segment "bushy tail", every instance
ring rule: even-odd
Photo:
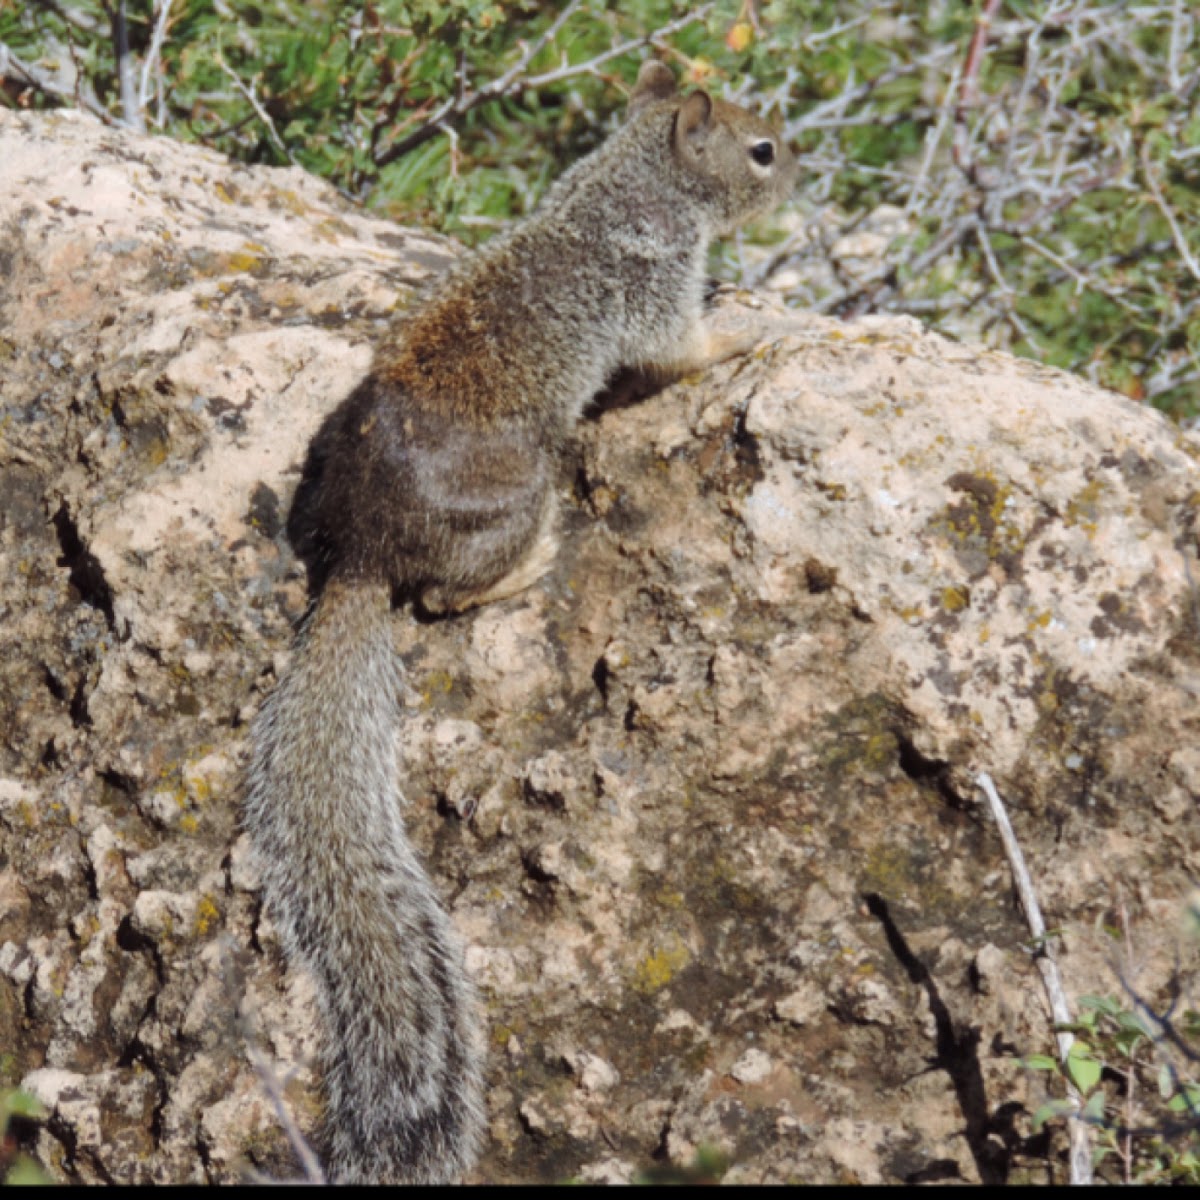
[[[444,1182],[456,1180],[474,1161],[483,1125],[476,1001],[463,967],[461,947],[433,886],[405,836],[396,776],[395,738],[399,717],[401,669],[391,642],[389,593],[386,586],[330,582],[298,638],[293,660],[255,722],[244,819],[259,859],[268,909],[279,929],[290,962],[303,964],[315,978],[323,1023],[321,1039],[327,1106],[325,1154],[330,1175],[337,1182]]]

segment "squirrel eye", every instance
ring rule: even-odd
[[[750,150],[750,155],[756,163],[762,166],[768,166],[775,160],[775,148],[773,143],[769,140],[764,139],[755,143]]]

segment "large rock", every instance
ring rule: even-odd
[[[411,828],[462,930],[487,1006],[491,1135],[479,1180],[627,1179],[657,1159],[683,1166],[714,1145],[741,1181],[1049,1178],[1057,1173],[1062,1142],[1029,1143],[1028,1115],[1046,1093],[1015,1056],[1049,1049],[1050,1026],[996,834],[976,802],[973,773],[986,768],[1010,802],[1073,993],[1116,990],[1103,925],[1128,912],[1144,994],[1159,999],[1174,966],[1178,910],[1200,866],[1195,817],[1200,785],[1200,602],[1195,591],[1200,448],[1154,412],[1054,371],[929,335],[908,319],[796,320],[757,354],[586,421],[564,482],[567,535],[553,575],[521,597],[448,622],[395,621],[411,687],[398,753]],[[53,1173],[86,1181],[230,1181],[250,1163],[279,1176],[295,1170],[249,1045],[260,1051],[302,1129],[313,1128],[312,1004],[305,980],[283,971],[236,819],[248,722],[277,675],[307,593],[283,525],[308,437],[368,364],[371,339],[450,250],[353,209],[301,172],[240,167],[196,148],[121,134],[81,116],[0,113],[0,831],[0,1084],[24,1083],[50,1112],[31,1143]]]

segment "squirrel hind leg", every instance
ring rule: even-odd
[[[509,598],[528,588],[549,571],[555,561],[559,544],[557,528],[557,498],[548,488],[543,504],[539,522],[525,549],[506,573],[492,583],[483,586],[455,587],[448,583],[425,588],[420,597],[421,608],[433,615],[448,615]]]

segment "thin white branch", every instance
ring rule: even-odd
[[[706,5],[698,10],[657,29],[650,34],[625,41],[596,56],[585,63],[570,67],[563,67],[521,81],[521,90],[530,90],[580,74],[596,72],[599,66],[613,59],[629,53],[646,44],[659,44],[673,33],[705,17],[712,5]]]
[[[523,74],[529,63],[544,47],[552,42],[564,24],[580,8],[581,0],[572,0],[541,36],[534,42],[525,48],[520,58],[508,72],[479,91],[481,95],[489,95],[502,94],[514,80]]]
[[[277,1076],[269,1060],[251,1041],[247,1031],[246,1040],[246,1054],[299,1163],[306,1183],[319,1186],[324,1185],[327,1181],[315,1152],[297,1125],[284,1091],[284,1085]],[[278,1182],[260,1178],[259,1182]]]
[[[146,128],[134,75],[134,64],[129,45],[125,0],[117,0],[115,6],[104,0],[104,6],[110,17],[113,47],[119,84],[121,102],[122,124],[137,133],[145,133]]]
[[[289,148],[285,145],[276,128],[272,119],[263,107],[257,96],[253,85],[247,85],[227,63],[219,50],[216,55],[217,64],[231,81],[238,92],[246,99],[264,126],[273,145],[294,165],[300,165]]]
[[[1011,118],[1012,134],[1006,151],[1004,173],[1009,176],[1012,170],[1014,154],[1021,139],[1022,123],[1029,94],[1035,82],[1041,53],[1041,35],[1048,21],[1057,14],[1057,10],[1052,10],[1043,16],[1028,36],[1025,52],[1025,68]]]
[[[921,201],[934,157],[952,118],[960,85],[961,64],[956,60],[949,80],[946,85],[935,126],[926,132],[925,149],[920,167],[911,189],[905,209],[906,215],[912,216]]]
[[[975,781],[985,795],[999,831],[1030,931],[1038,945],[1036,961],[1047,994],[1053,1020],[1059,1027],[1073,1022],[1052,949],[1046,937],[1046,929],[1028,868],[1003,804],[989,775],[979,771]],[[1075,1116],[1069,1120],[1071,1184],[1090,1185],[1093,1181],[1090,1144],[1086,1125]],[[1075,1037],[1068,1031],[1060,1028],[1056,1033],[1060,1060],[1065,1063]],[[1067,1084],[1068,1094],[1078,1110],[1082,1107],[1082,1096],[1068,1078]]]
[[[1016,291],[1004,275],[993,248],[986,226],[981,223],[975,230],[989,273],[1000,292],[1005,311],[1005,318],[1030,345],[1041,350],[1032,333],[1017,311],[1015,301]]]
[[[840,116],[851,105],[864,99],[879,88],[897,79],[931,69],[956,53],[956,45],[946,44],[937,47],[915,62],[897,65],[862,83],[856,83],[852,68],[848,73],[847,82],[839,94],[819,104],[798,119],[788,122],[785,132],[789,140],[794,139],[801,131],[822,125],[831,114]]]
[[[1143,142],[1140,160],[1144,176],[1155,201],[1167,222],[1170,228],[1174,242],[1182,260],[1193,277],[1200,283],[1200,265],[1188,244],[1187,240],[1163,194],[1150,163],[1148,145]]]
[[[63,21],[89,36],[103,37],[103,26],[95,20],[92,16],[76,11],[77,5],[69,7],[60,4],[55,0],[35,0],[39,7],[51,11]]]
[[[1128,312],[1140,315],[1140,311],[1137,306],[1124,299],[1120,294],[1096,280],[1084,274],[1059,255],[1035,239],[1027,235],[1020,237],[1021,244],[1032,250],[1057,266],[1074,280],[1078,291],[1089,289],[1102,294]]]
[[[117,124],[115,119],[94,96],[89,83],[83,80],[75,93],[66,90],[36,68],[25,62],[4,43],[0,43],[0,79],[10,79],[60,100],[76,103],[109,125]]]
[[[1183,81],[1180,73],[1179,64],[1182,46],[1183,4],[1182,0],[1175,0],[1173,7],[1168,58],[1168,70],[1167,81],[1172,92],[1179,94],[1183,87]]]
[[[157,8],[151,41],[142,64],[139,92],[140,105],[144,108],[151,97],[152,82],[155,76],[165,38],[173,0],[157,0]]]
[[[819,43],[847,32],[869,21],[873,14],[868,12],[838,24],[833,25],[825,29],[809,33],[803,40],[802,44],[806,50],[813,50]]]
[[[227,1004],[234,1017],[235,1028],[245,1048],[247,1058],[250,1063],[303,1172],[303,1182],[313,1185],[324,1185],[327,1181],[316,1154],[296,1122],[285,1093],[286,1078],[280,1079],[269,1057],[260,1049],[253,1016],[246,1002],[246,993],[233,938],[224,933],[218,940],[222,982]],[[256,1183],[280,1183],[255,1172],[248,1172]]]

